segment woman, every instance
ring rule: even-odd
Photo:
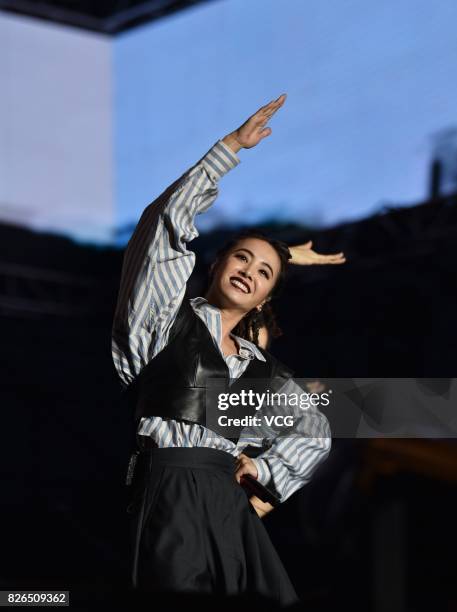
[[[254,147],[271,132],[266,122],[285,103],[285,94],[256,111],[242,126],[215,143],[205,156],[169,187],[144,212],[126,249],[113,328],[112,348],[115,366],[125,388],[136,389],[135,416],[138,452],[133,474],[131,512],[132,540],[132,586],[143,591],[206,592],[227,595],[258,593],[285,605],[298,601],[297,595],[261,521],[265,509],[257,505],[257,497],[245,494],[246,483],[260,483],[281,503],[303,486],[330,451],[331,439],[327,419],[317,410],[298,413],[296,430],[292,436],[258,437],[246,428],[233,440],[204,427],[206,380],[211,377],[241,380],[251,376],[276,384],[281,393],[303,392],[292,379],[292,371],[256,344],[255,331],[263,324],[262,309],[270,310],[269,302],[281,286],[290,255],[287,245],[255,232],[238,237],[211,266],[210,285],[204,297],[188,298],[185,288],[196,258],[186,244],[198,235],[194,222],[195,216],[206,211],[218,196],[218,181],[240,162],[237,152]],[[241,452],[249,447],[257,450],[257,457]]]

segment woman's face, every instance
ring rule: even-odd
[[[225,256],[216,268],[211,286],[208,293],[218,302],[220,307],[238,307],[244,312],[248,312],[258,305],[262,305],[275,285],[280,272],[281,262],[278,253],[268,242],[257,238],[244,238],[237,243]]]

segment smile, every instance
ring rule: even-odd
[[[243,281],[237,277],[231,277],[230,280],[231,284],[235,287],[241,291],[246,294],[250,293],[250,289],[248,285]]]

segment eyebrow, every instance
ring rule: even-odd
[[[237,249],[233,252],[236,252],[242,250],[247,252],[253,257],[254,257],[254,253],[250,250],[246,248],[242,247],[242,248]],[[274,275],[273,270],[271,266],[267,262],[263,261],[261,263],[268,267],[270,270],[273,277]]]

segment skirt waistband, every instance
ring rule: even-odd
[[[140,454],[151,458],[153,464],[158,465],[172,465],[184,467],[203,468],[219,471],[221,470],[230,474],[234,474],[235,470],[236,458],[226,451],[218,449],[203,447],[172,447],[162,448],[154,447],[152,448],[142,449]]]

